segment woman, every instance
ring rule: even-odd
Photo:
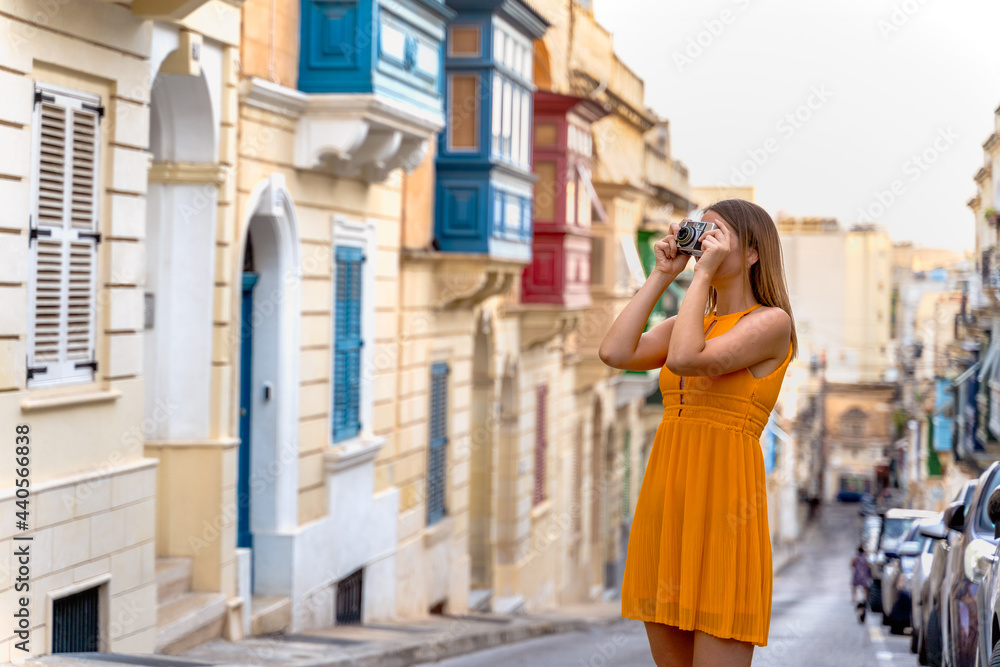
[[[601,344],[599,355],[607,365],[626,370],[660,369],[659,382],[665,408],[643,480],[630,533],[622,593],[622,616],[644,621],[652,655],[658,666],[734,666],[751,664],[754,645],[766,646],[770,619],[772,570],[763,458],[759,439],[775,401],[786,369],[798,348],[783,272],[779,237],[772,219],[760,206],[733,198],[706,207],[702,220],[718,226],[702,235],[702,255],[696,259],[694,275],[677,315],[642,333],[652,308],[669,284],[683,271],[690,257],[677,251],[675,223],[670,234],[655,244],[656,267],[616,320]]]
[[[865,619],[868,594],[872,579],[871,569],[863,545],[859,544],[857,552],[851,560],[852,580],[851,588],[852,594],[852,601],[856,601],[859,622],[863,623]]]

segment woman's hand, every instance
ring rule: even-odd
[[[679,275],[686,267],[690,259],[689,255],[677,252],[676,235],[680,225],[673,222],[670,226],[670,234],[654,244],[655,265],[653,270],[661,272],[673,278]]]
[[[725,260],[730,252],[731,234],[726,228],[718,226],[714,229],[703,233],[700,239],[702,251],[702,255],[697,261],[695,270],[712,276]]]

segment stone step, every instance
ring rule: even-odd
[[[275,596],[253,595],[251,602],[251,635],[257,635],[279,633],[287,631],[291,624],[291,609],[290,598],[286,596]]]
[[[472,589],[469,595],[469,609],[472,611],[490,611],[490,607],[492,595],[492,589]]]
[[[225,593],[199,592],[189,592],[158,607],[158,615],[157,620],[158,632],[156,649],[157,653],[177,654],[207,641],[221,636],[227,608],[227,599]]]
[[[525,611],[525,596],[517,595],[513,596],[493,598],[491,605],[492,613],[505,615],[518,614],[523,614]]]
[[[156,558],[157,599],[159,606],[171,601],[191,591],[192,573],[192,558]]]

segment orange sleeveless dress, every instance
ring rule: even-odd
[[[757,379],[746,369],[714,377],[678,377],[662,366],[659,377],[664,409],[641,486],[629,538],[621,597],[621,616],[634,619],[657,622],[766,647],[771,614],[772,568],[764,464],[760,437],[777,398],[792,352],[791,343],[788,356],[779,368],[766,377]],[[739,313],[705,316],[706,340],[724,333],[759,304]]]

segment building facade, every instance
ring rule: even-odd
[[[151,651],[176,649],[180,633],[158,604],[166,595],[185,606],[206,589],[213,631],[220,634],[232,618],[218,567],[183,567],[170,588],[161,587],[156,570],[168,525],[219,518],[222,497],[203,507],[190,504],[207,480],[217,489],[225,482],[217,467],[178,469],[163,464],[169,449],[195,455],[207,446],[212,460],[223,460],[225,435],[215,407],[224,385],[212,362],[216,248],[214,230],[234,218],[231,190],[234,161],[223,149],[235,139],[234,66],[240,21],[238,3],[151,1],[122,4],[86,2],[12,6],[1,21],[7,48],[0,57],[4,81],[3,131],[6,137],[2,181],[10,203],[3,218],[3,390],[0,402],[4,425],[24,424],[30,430],[28,536],[33,538],[30,645],[5,632],[0,640],[0,661],[69,650]],[[14,469],[6,466],[0,477],[0,503],[13,517],[16,504]],[[164,516],[162,498],[174,484],[199,491],[177,497],[172,513]],[[2,608],[13,612],[16,598],[11,577],[3,576]],[[53,625],[79,618],[74,633],[54,636]],[[11,554],[11,529],[0,534],[5,554]],[[4,453],[14,460],[14,437]],[[188,329],[172,328],[177,320],[192,324]],[[4,575],[11,573],[11,560],[2,561]]]
[[[651,243],[694,208],[686,168],[671,155],[669,124],[646,107],[642,82],[614,53],[609,36],[584,4],[509,0],[410,0],[333,3],[316,0],[135,0],[126,4],[80,0],[43,15],[21,7],[0,18],[14,48],[0,54],[5,100],[0,106],[0,132],[7,137],[0,182],[11,203],[1,219],[0,409],[10,424],[28,423],[32,439],[33,539],[32,654],[78,650],[176,653],[206,640],[479,609],[539,611],[563,603],[600,599],[620,578],[628,525],[657,422],[656,374],[625,374],[605,367],[596,354],[602,336],[651,268]],[[70,645],[59,644],[49,629],[83,604],[97,612]],[[17,500],[14,473],[0,473],[0,505],[13,517]],[[674,288],[658,305],[650,324],[672,314],[684,292]],[[14,659],[16,636],[0,635],[0,660]],[[14,534],[0,531],[0,553],[11,554]],[[14,590],[0,589],[4,609],[14,606]]]

